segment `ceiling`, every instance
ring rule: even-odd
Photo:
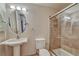
[[[34,3],[37,5],[42,6],[49,7],[55,10],[59,11],[64,8],[71,4],[72,3]]]
[[[52,11],[56,13],[57,12],[58,12],[64,8],[71,4],[72,3],[32,3],[26,4],[25,2],[25,5],[29,5],[34,4],[35,5],[47,7],[51,8]]]
[[[72,3],[34,3],[41,6],[52,7],[52,8],[55,7],[62,6],[60,7],[65,6],[66,6]]]

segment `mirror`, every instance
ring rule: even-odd
[[[6,39],[7,34],[6,36],[7,30],[7,29],[6,16],[6,9],[5,4],[0,4],[0,42],[7,40]],[[1,45],[0,48],[0,53],[2,50],[1,49]],[[0,54],[1,56],[1,52]]]
[[[27,30],[26,29],[26,28],[28,24],[26,20],[26,16],[22,10],[11,10],[9,19],[8,20],[9,26],[12,31],[18,35],[19,35]]]
[[[0,32],[2,32],[6,29],[5,26],[6,25],[5,18],[5,11],[2,9],[0,9]],[[0,5],[0,7],[1,7],[1,6]]]

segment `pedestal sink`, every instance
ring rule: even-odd
[[[0,45],[2,45],[13,46],[14,54],[14,56],[20,56],[20,45],[24,43],[27,43],[27,38],[22,38],[18,39],[14,38],[13,39],[9,39],[5,41],[0,43]]]

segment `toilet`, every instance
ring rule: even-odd
[[[37,39],[36,40],[36,48],[38,51],[38,55],[41,56],[50,56],[50,54],[46,48],[45,50],[45,39],[41,38]]]

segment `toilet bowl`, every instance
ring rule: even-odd
[[[50,56],[50,54],[47,49],[39,49],[39,56]]]
[[[38,38],[40,39],[36,39],[36,49],[40,51],[38,51],[39,56],[50,56],[50,54],[46,48],[45,50],[45,39],[43,38]]]

